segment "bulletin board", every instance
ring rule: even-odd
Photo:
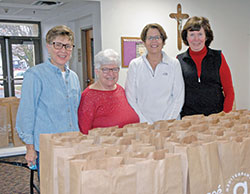
[[[142,40],[138,37],[121,37],[121,48],[122,62],[122,66],[123,68],[127,68],[132,59],[136,58],[142,55],[146,52],[146,49],[144,45]]]

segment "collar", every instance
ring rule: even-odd
[[[189,47],[187,50],[183,55],[183,59],[191,59],[190,52],[191,49]],[[206,56],[214,56],[214,54],[210,48],[208,46],[207,48],[207,52]],[[193,52],[192,50],[191,52]]]
[[[193,56],[206,55],[207,51],[207,47],[205,45],[202,50],[198,51],[193,51],[193,50],[189,48],[189,54]]]
[[[162,55],[162,59],[161,63],[164,64],[168,65],[169,64],[171,63],[171,58],[163,51],[161,51]],[[147,51],[146,53],[142,55],[143,60],[146,61],[148,62],[146,63],[149,63],[146,57],[147,55]]]
[[[51,63],[50,59],[47,59],[45,63],[47,64],[50,69],[56,73],[61,73],[62,71],[56,66]],[[65,64],[64,66],[66,74],[68,74],[70,70],[69,71],[68,65]]]

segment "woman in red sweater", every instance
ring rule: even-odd
[[[97,77],[97,81],[93,84],[86,88],[81,95],[81,99],[78,111],[78,119],[80,130],[83,134],[88,134],[88,131],[94,128],[105,127],[117,126],[122,127],[127,124],[139,122],[139,118],[136,113],[131,107],[128,103],[125,93],[124,89],[117,83],[119,76],[119,69],[120,62],[119,55],[115,51],[111,49],[107,49],[98,53],[95,57],[95,72]]]
[[[232,110],[234,99],[234,92],[230,70],[224,56],[221,51],[210,49],[209,46],[213,39],[213,32],[207,18],[194,16],[194,17],[188,19],[181,33],[184,44],[190,47],[187,51],[177,56],[181,64],[185,85],[185,100],[181,115],[182,117],[187,115],[202,114],[207,115],[223,111],[228,113]]]

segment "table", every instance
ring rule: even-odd
[[[4,148],[0,148],[0,158],[9,157],[13,156],[24,155],[26,153],[26,149],[25,146],[20,146],[22,147],[12,147]]]

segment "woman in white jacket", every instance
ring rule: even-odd
[[[131,61],[129,65],[125,87],[126,94],[128,101],[138,115],[141,123],[144,122],[152,123],[159,120],[179,119],[179,115],[184,102],[184,85],[182,73],[179,61],[175,58],[169,57],[162,49],[165,44],[167,37],[166,33],[160,24],[147,24],[142,31],[141,38],[146,48],[147,52],[143,55]]]

